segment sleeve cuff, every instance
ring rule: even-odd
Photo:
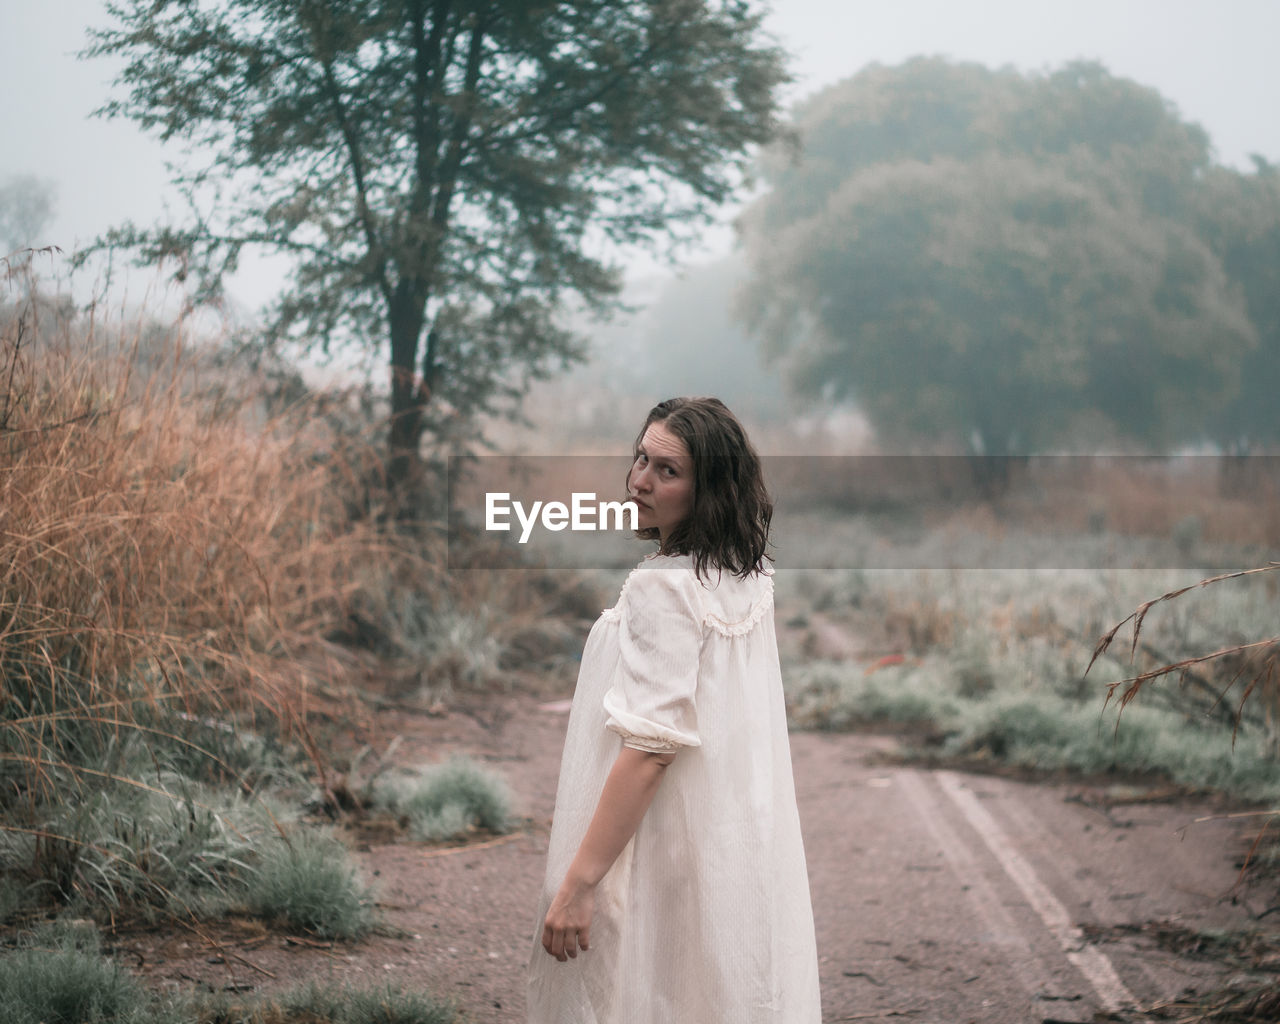
[[[681,745],[673,742],[657,740],[620,732],[613,730],[621,736],[623,746],[654,754],[673,754],[680,750]]]
[[[697,747],[702,743],[696,733],[661,725],[646,718],[631,712],[622,707],[616,693],[612,690],[604,697],[604,706],[608,716],[605,727],[621,736],[624,745],[655,753],[671,753],[682,747]]]

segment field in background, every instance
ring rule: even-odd
[[[792,719],[799,728],[908,728],[918,737],[917,755],[1041,770],[1067,770],[1218,792],[1249,802],[1280,800],[1280,714],[1275,645],[1188,667],[1185,673],[1151,684],[1118,719],[1119,700],[1108,701],[1109,685],[1161,665],[1276,636],[1280,573],[1222,583],[1153,609],[1130,659],[1126,635],[1084,675],[1099,637],[1144,602],[1206,577],[1280,561],[1280,459],[1156,458],[1129,456],[974,460],[962,457],[843,455],[765,455],[766,475],[777,501],[774,534],[778,610]],[[481,529],[484,494],[499,490],[522,502],[568,500],[574,491],[621,499],[627,455],[485,456],[456,475],[452,539]],[[511,515],[512,529],[479,565],[495,565],[504,550],[556,571],[586,571],[610,591],[651,547],[627,534],[532,530],[527,545],[514,543],[521,527]]]

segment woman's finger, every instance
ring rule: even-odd
[[[559,961],[564,962],[569,956],[576,955],[576,951],[572,953],[567,953],[566,942],[567,934],[565,929],[547,924],[544,929],[543,945],[547,952]]]

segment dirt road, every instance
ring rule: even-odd
[[[1082,786],[1036,785],[985,776],[877,764],[873,751],[885,741],[866,737],[801,734],[792,738],[798,794],[806,832],[827,1021],[897,1018],[941,1024],[1093,1020],[1094,1013],[1152,1004],[1214,979],[1211,968],[1158,951],[1139,931],[1122,942],[1089,942],[1081,925],[1107,928],[1169,920],[1194,929],[1239,924],[1244,914],[1219,899],[1236,878],[1227,855],[1234,826],[1222,821],[1197,826],[1181,837],[1174,831],[1197,815],[1194,807],[1136,803],[1110,810],[1089,801],[1102,795]]]
[[[1219,899],[1234,882],[1232,824],[1219,820],[1176,832],[1205,810],[1186,804],[1132,803],[1108,808],[1097,786],[1031,784],[1000,778],[903,766],[883,759],[894,740],[874,736],[798,733],[791,742],[814,901],[825,1021],[899,1020],[927,1024],[1090,1021],[1097,1011],[1157,1002],[1216,979],[1213,966],[1161,952],[1139,926],[1158,920],[1203,929],[1242,923],[1244,911]],[[566,715],[517,694],[469,714],[388,716],[381,728],[403,738],[399,759],[433,761],[456,749],[490,761],[510,778],[526,828],[487,846],[439,850],[406,843],[365,846],[361,866],[378,886],[386,933],[347,947],[321,949],[268,935],[240,943],[230,934],[219,957],[192,942],[136,940],[133,950],[154,982],[271,987],[314,976],[364,984],[383,979],[453,995],[478,1024],[522,1023],[524,969],[533,948],[534,906],[541,879]]]

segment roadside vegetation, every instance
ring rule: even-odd
[[[428,767],[419,772],[383,781],[375,787],[373,803],[391,812],[404,815],[412,836],[425,841],[438,841],[457,838],[477,829],[499,834],[509,831],[511,819],[511,796],[504,778],[466,758],[454,758],[444,764]]]
[[[1215,662],[1187,665],[1185,676],[1148,684],[1139,703],[1124,707],[1118,693],[1108,700],[1109,686],[1155,666],[1274,636],[1275,582],[1244,579],[1236,589],[1205,590],[1189,605],[1157,609],[1147,618],[1132,663],[1119,642],[1089,666],[1097,639],[1153,594],[1197,581],[1195,572],[1151,569],[959,570],[784,572],[779,581],[779,605],[793,636],[784,673],[792,723],[800,728],[845,729],[884,725],[906,732],[912,756],[958,760],[977,767],[988,765],[1162,782],[1190,791],[1214,791],[1244,802],[1280,801],[1279,738],[1263,648],[1236,652]],[[862,637],[861,649],[832,651],[823,638],[832,634]],[[1241,701],[1256,671],[1263,673],[1248,700]]]
[[[464,691],[507,690],[525,673],[560,658],[565,624],[583,597],[548,577],[506,587],[445,574],[442,542],[431,530],[387,517],[368,424],[373,421],[357,394],[314,394],[283,365],[238,370],[219,345],[194,343],[183,326],[110,323],[47,297],[30,281],[0,313],[0,612],[0,1018],[8,1021],[204,1021],[447,1022],[454,1008],[406,993],[307,988],[257,1005],[169,1004],[145,992],[101,953],[97,932],[136,924],[186,928],[234,913],[320,940],[354,941],[380,927],[375,891],[349,854],[344,826],[395,808],[403,819],[392,838],[458,844],[515,826],[503,777],[465,758],[425,767],[415,776],[389,780],[387,766],[346,738],[378,702],[426,708]]]
[[[391,986],[357,988],[307,983],[274,995],[251,999],[193,991],[180,994],[151,993],[103,953],[97,930],[82,924],[78,926],[48,926],[33,932],[0,960],[0,1016],[9,1024],[453,1024],[461,1018],[455,1005],[427,994]]]

